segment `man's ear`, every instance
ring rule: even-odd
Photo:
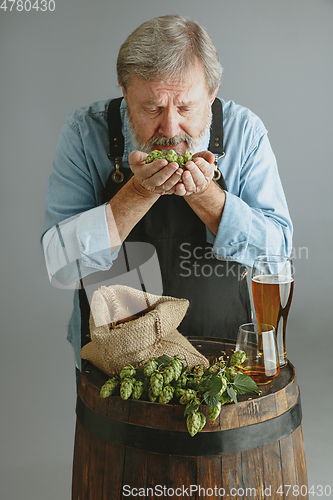
[[[212,105],[217,95],[219,87],[219,85],[218,85],[213,93],[210,97],[210,104]]]

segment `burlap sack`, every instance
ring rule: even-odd
[[[89,361],[110,376],[118,374],[124,366],[142,361],[165,354],[169,356],[179,355],[186,359],[187,364],[192,368],[195,364],[201,364],[207,368],[209,364],[208,360],[193,347],[177,329],[185,315],[189,305],[188,300],[149,294],[120,284],[108,287],[103,286],[94,292],[91,303],[90,328],[91,342],[81,349],[81,358]],[[134,318],[139,313],[140,317]]]

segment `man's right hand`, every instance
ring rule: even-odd
[[[129,161],[130,167],[134,175],[133,180],[134,186],[140,194],[149,197],[149,194],[161,195],[174,193],[175,187],[181,179],[183,171],[176,162],[168,163],[167,159],[158,159],[151,163],[147,164],[145,162],[148,155],[145,153],[138,151],[134,151],[129,154]]]

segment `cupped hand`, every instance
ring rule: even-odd
[[[186,196],[198,194],[204,192],[208,187],[214,176],[214,154],[208,151],[203,151],[193,155],[193,161],[186,162],[186,170],[183,172],[181,180],[175,187],[175,194],[181,196]]]
[[[166,194],[173,194],[177,184],[181,179],[183,172],[175,162],[170,163],[165,159],[158,159],[146,165],[145,161],[148,155],[145,153],[138,151],[134,151],[129,154],[129,161],[130,167],[134,175],[134,184],[137,190],[146,195],[153,194],[163,195]]]

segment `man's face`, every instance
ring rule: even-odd
[[[189,76],[181,81],[166,81],[150,82],[144,81],[133,75],[125,93],[123,88],[124,96],[127,104],[128,120],[132,135],[138,149],[147,153],[155,149],[166,151],[172,149],[176,150],[177,154],[181,154],[188,149],[193,153],[197,152],[209,130],[211,122],[211,105],[216,95],[217,89],[211,97],[207,88],[204,71],[201,65],[197,64]]]

